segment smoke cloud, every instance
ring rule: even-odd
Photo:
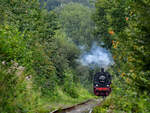
[[[104,48],[103,48],[99,46],[98,47],[96,43],[93,43],[91,50],[89,52],[85,52],[81,55],[80,60],[80,61],[83,65],[93,67],[97,66],[100,67],[107,68],[112,65],[113,65],[114,62],[112,56],[110,52]]]

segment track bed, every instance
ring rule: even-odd
[[[89,100],[79,104],[66,108],[58,110],[57,110],[49,113],[91,113],[93,108],[94,107],[100,104],[102,100],[103,99],[92,99],[90,100]]]

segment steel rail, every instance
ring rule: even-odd
[[[96,102],[96,100],[94,99],[90,99],[86,101],[79,104],[74,105],[69,107],[64,108],[55,110],[56,111],[49,112],[52,113],[69,113],[74,110],[78,107],[82,107],[82,105],[87,105],[87,104]],[[99,102],[97,101],[98,102],[93,105],[94,107],[97,106],[101,104],[101,103],[100,99]],[[92,113],[92,109],[93,111],[92,107],[89,111],[91,113]],[[97,98],[97,100],[98,100],[98,99]],[[103,100],[104,100],[104,99],[103,98]]]

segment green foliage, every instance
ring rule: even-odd
[[[83,84],[86,88],[92,92],[91,87],[92,78],[93,73],[88,72],[91,70],[87,67],[83,66],[78,62],[76,60],[85,49],[90,49],[93,43],[96,39],[93,34],[94,24],[94,23],[91,18],[92,12],[94,9],[87,7],[78,3],[69,3],[64,5],[62,6],[64,7],[59,7],[55,9],[56,15],[57,13],[58,20],[60,24],[60,30],[56,32],[56,36],[57,44],[59,49],[56,51],[60,51],[62,54],[61,56],[57,54],[58,58],[59,56],[59,60],[57,59],[55,63],[56,64],[60,63],[59,64],[57,67],[57,70],[62,70],[66,69],[67,65],[69,64],[74,71],[75,74],[73,75],[77,75],[73,78],[77,81],[78,81]],[[60,73],[60,77],[63,77],[63,73]],[[84,50],[81,50],[80,47],[84,47]],[[65,56],[68,59],[64,59]],[[62,71],[57,71],[60,72],[64,72]]]
[[[16,0],[0,0],[0,85],[1,83],[0,92],[0,112],[5,113],[46,113],[54,109],[54,101],[57,103],[61,103],[65,102],[70,105],[81,101],[90,97],[90,95],[82,86],[81,91],[88,94],[86,95],[79,95],[80,92],[77,89],[77,80],[75,67],[77,66],[76,60],[79,56],[80,52],[78,48],[74,43],[62,29],[60,29],[60,21],[57,17],[56,13],[52,11],[48,12],[46,9],[41,9],[38,0],[22,0],[24,1]],[[51,102],[51,107],[49,107],[50,105]]]
[[[92,20],[91,19],[92,9],[89,8],[80,4],[76,3],[70,3],[66,5],[65,5],[62,7],[57,8],[56,11],[57,14],[63,31],[66,33],[67,37],[71,38],[72,41],[77,45],[82,45],[89,46],[92,42],[94,39],[94,37],[92,33],[94,26],[94,24]]]
[[[150,16],[148,11],[150,3],[147,1],[142,0],[138,1],[123,1],[97,0],[96,7],[96,12],[94,16],[94,21],[95,19],[97,27],[96,30],[96,35],[101,36],[100,39],[105,42],[104,46],[110,48],[113,55],[114,61],[115,59],[115,64],[113,68],[113,74],[115,74],[115,78],[119,84],[115,84],[112,95],[109,100],[104,103],[104,107],[98,109],[110,110],[116,113],[125,112],[133,113],[131,112],[140,113],[144,113],[149,112],[149,107],[148,103],[149,99],[147,93],[149,93],[149,76],[150,78],[149,69],[149,49],[148,49],[150,44],[149,39],[149,31],[150,27],[149,20]],[[101,26],[103,22],[105,26]]]
[[[73,81],[73,77],[72,72],[66,71],[65,73],[64,86],[63,90],[66,92],[68,93],[66,94],[68,94],[73,98],[77,98],[78,97],[77,90],[77,89]]]
[[[71,2],[75,3],[79,3],[86,6],[91,7],[93,7],[93,4],[94,0],[45,0],[47,1],[43,0],[40,0],[41,6],[42,7],[46,8],[48,10],[52,10],[56,8],[61,6],[62,8],[62,6]]]
[[[10,62],[5,62],[5,64],[0,64],[0,85],[1,83],[0,92],[0,112],[5,113],[26,113],[28,112],[33,113],[41,111],[40,113],[45,113],[49,111],[47,109],[47,111],[42,108],[42,107],[46,105],[41,105],[40,101],[41,101],[39,97],[41,96],[40,92],[35,92],[32,84],[32,75],[31,78],[27,78],[30,76],[25,75],[25,67],[21,67],[23,66],[17,64],[17,62],[12,62],[8,67],[8,63]]]
[[[0,29],[0,46],[1,44],[0,49],[0,60],[3,61],[10,62],[11,60],[16,61],[21,64],[29,67],[31,66],[32,58],[31,60],[32,56],[32,52],[28,49],[26,41],[24,38],[24,34],[22,34],[17,30],[18,29],[11,26],[6,25],[5,27]]]
[[[142,93],[138,93],[136,89],[132,87],[129,87],[124,80],[120,78],[121,79],[115,79],[115,81],[113,81],[113,91],[111,95],[109,96],[111,97],[106,98],[106,100],[100,105],[102,106],[96,106],[98,107],[94,108],[94,111],[92,112],[97,113],[101,113],[103,110],[103,113],[107,113],[108,111],[110,112],[121,113],[125,112],[130,113],[146,113],[150,112],[149,106],[150,107],[148,103],[149,103],[150,98],[146,95],[148,95],[147,92]]]
[[[96,8],[95,14],[93,16],[94,22],[96,23],[95,36],[96,36],[98,41],[100,42],[103,41],[104,43],[104,45],[102,43],[102,46],[105,46],[105,47],[110,49],[112,45],[112,40],[114,33],[122,31],[127,25],[126,18],[126,17],[128,14],[128,12],[126,12],[126,6],[125,8],[126,3],[125,0],[120,1],[116,0],[111,1],[109,0],[97,0],[95,4]]]
[[[117,56],[115,59],[117,62],[117,59],[122,66],[121,70],[123,74],[123,71],[127,77],[133,80],[134,85],[138,86],[142,91],[145,90],[149,91],[149,84],[147,81],[149,78],[149,69],[148,67],[150,58],[146,56],[149,56],[149,43],[150,43],[148,39],[149,32],[147,31],[149,24],[145,24],[146,20],[147,22],[150,20],[146,19],[150,16],[146,15],[144,15],[144,17],[147,17],[143,22],[143,12],[147,13],[147,9],[143,10],[142,11],[137,9],[137,5],[139,7],[144,7],[143,4],[142,4],[138,2],[131,2],[131,9],[129,9],[129,11],[130,13],[134,11],[134,16],[131,15],[131,18],[129,15],[130,20],[128,20],[128,27],[125,28],[123,32],[118,32],[118,36],[117,34],[114,38],[115,42],[114,41],[112,52]],[[121,52],[119,51],[124,51],[121,56],[117,54]],[[121,64],[124,63],[123,65]]]
[[[76,45],[67,37],[66,32],[65,34],[62,30],[58,30],[55,35],[55,39],[56,43],[55,42],[56,50],[55,57],[53,59],[54,63],[58,73],[57,73],[61,79],[62,77],[63,79],[63,75],[65,74],[63,74],[67,68],[72,68],[76,66],[76,61],[75,61],[78,57],[80,52]]]
[[[4,39],[6,43],[7,48],[3,45],[2,47],[6,49],[2,52],[1,50],[2,54],[8,53],[9,60],[15,60],[19,63],[21,63],[21,65],[26,64],[27,69],[29,73],[34,71],[35,79],[34,83],[36,83],[38,88],[41,88],[43,94],[48,91],[50,91],[46,89],[54,89],[54,87],[56,83],[51,81],[53,81],[53,78],[55,82],[55,68],[54,66],[50,55],[54,50],[55,49],[52,44],[54,41],[53,36],[56,28],[58,28],[57,25],[55,13],[51,12],[50,13],[45,10],[41,10],[39,7],[39,3],[38,2],[34,0],[30,1],[22,1],[24,2],[17,0],[13,1],[9,1],[11,2],[5,1],[1,1],[2,4],[4,4],[4,5],[0,5],[1,9],[2,9],[2,14],[5,15],[3,19],[4,19],[4,23],[2,25],[6,26],[11,25],[12,32],[11,35],[14,35],[13,37],[9,39],[9,38]],[[9,33],[8,33],[4,36],[7,37],[11,37]],[[15,30],[15,29],[19,30],[15,37]],[[7,43],[11,43],[11,45],[7,47]],[[6,10],[3,10],[6,6]],[[22,59],[20,60],[18,62],[18,59]],[[51,94],[53,93],[48,92]],[[48,85],[51,84],[50,86]]]

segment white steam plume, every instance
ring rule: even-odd
[[[97,66],[100,67],[106,68],[110,66],[111,64],[112,66],[114,62],[112,57],[109,51],[104,48],[98,46],[96,45],[98,44],[94,43],[90,51],[88,52],[83,53],[80,58],[80,61],[83,65],[93,67]]]

